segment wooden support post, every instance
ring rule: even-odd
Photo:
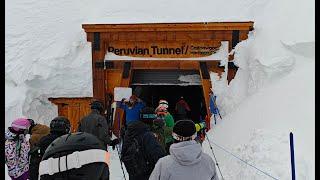
[[[106,51],[105,46],[102,40],[100,39],[103,39],[104,34],[102,33],[95,32],[90,34],[92,36],[91,41],[92,39],[92,69],[93,89],[93,99],[96,99],[102,101],[105,106],[105,80],[104,63],[104,59]],[[103,68],[99,65],[97,64],[102,64]]]
[[[199,62],[200,64],[200,73],[202,85],[204,98],[205,100],[206,107],[207,113],[210,118],[211,114],[211,113],[209,109],[210,99],[208,98],[210,98],[209,94],[211,90],[211,86],[210,75],[207,66],[205,62]]]

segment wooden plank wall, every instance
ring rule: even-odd
[[[79,98],[81,97],[69,98],[62,97],[60,98],[49,98],[49,100],[53,103],[58,106],[58,115],[60,116],[64,116],[69,119],[69,120],[71,124],[71,132],[76,132],[77,130],[80,119],[90,113],[91,109],[90,108],[90,103],[92,99],[91,97],[85,97]]]

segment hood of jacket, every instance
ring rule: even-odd
[[[31,132],[32,136],[34,134],[42,134],[46,135],[50,133],[50,128],[48,126],[40,124],[36,124],[31,130]]]
[[[185,141],[177,143],[172,144],[170,147],[170,153],[177,162],[182,165],[191,165],[200,162],[202,154],[202,149],[200,144],[193,140],[191,141]]]
[[[140,121],[137,121],[130,123],[127,128],[127,136],[130,138],[132,138],[140,135],[146,133],[144,132],[148,132],[149,130],[148,126],[144,123]]]
[[[8,140],[12,140],[16,138],[17,136],[18,135],[13,133],[9,130],[8,129],[5,133],[5,139]]]

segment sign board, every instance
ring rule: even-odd
[[[120,101],[124,98],[129,99],[132,94],[132,88],[122,87],[115,87],[114,90],[114,101]]]
[[[168,57],[174,58],[174,57],[178,58],[189,57],[202,57],[209,56],[216,53],[221,45],[221,43],[217,41],[211,40],[205,40],[207,41],[179,42],[142,42],[136,41],[133,43],[111,42],[108,45],[107,52],[113,53],[119,56],[142,57]]]

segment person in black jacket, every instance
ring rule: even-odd
[[[61,136],[69,133],[70,131],[70,122],[67,118],[62,116],[59,116],[55,118],[50,122],[50,134],[47,135],[41,138],[38,144],[29,152],[30,156],[30,166],[29,170],[30,174],[30,180],[38,180],[38,175],[39,165],[43,155],[50,144],[56,139]]]
[[[56,139],[47,149],[40,164],[39,173],[39,180],[109,180],[109,176],[110,174],[109,169],[110,157],[110,153],[106,151],[106,148],[100,140],[95,136],[91,134],[87,133],[79,132],[64,135]]]
[[[102,115],[104,112],[104,110],[102,102],[98,101],[93,101],[91,104],[91,108],[92,110],[90,114],[84,117],[80,120],[78,128],[78,132],[84,132],[89,133],[95,135],[98,139],[102,141],[107,148],[107,145],[111,143],[111,139],[109,135],[109,127],[106,118]]]
[[[125,166],[129,175],[129,180],[148,180],[151,173],[155,165],[160,158],[165,156],[166,154],[165,150],[161,146],[158,142],[154,135],[150,130],[146,124],[141,121],[136,121],[129,124],[126,131],[125,136],[122,147],[121,155],[121,159]]]

